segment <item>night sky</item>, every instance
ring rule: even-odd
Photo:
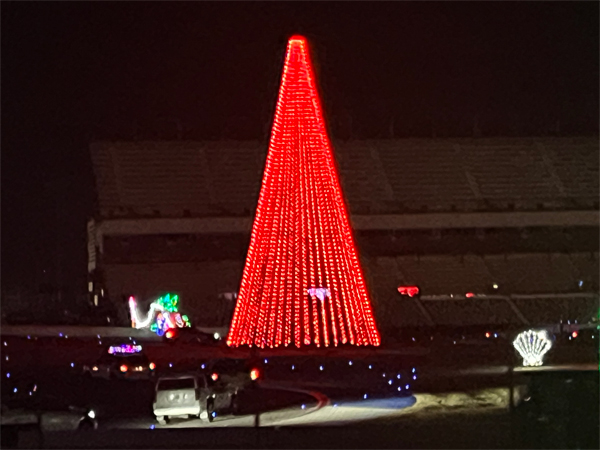
[[[86,277],[86,221],[94,212],[94,183],[88,145],[94,139],[175,139],[173,119],[180,121],[184,139],[267,139],[287,38],[299,32],[309,39],[328,124],[334,137],[387,138],[393,116],[395,136],[470,136],[476,116],[483,135],[546,135],[559,133],[563,135],[598,135],[599,3],[556,2],[338,3],[331,2],[277,3],[37,2],[2,2],[2,288],[35,288],[42,282],[55,283],[58,277],[71,293],[84,292]]]

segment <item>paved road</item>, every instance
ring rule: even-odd
[[[279,410],[260,413],[258,424],[263,427],[282,426],[305,426],[309,425],[326,426],[333,426],[386,421],[408,416],[421,419],[441,415],[451,415],[458,412],[478,414],[482,413],[508,411],[508,389],[498,388],[491,388],[468,393],[418,394],[414,396],[367,399],[360,401],[349,401],[329,399],[317,394],[313,405],[297,405]],[[197,419],[174,419],[168,425],[159,425],[151,418],[134,420],[122,419],[104,427],[127,429],[170,429],[220,427],[257,427],[256,415],[218,417],[211,423]]]

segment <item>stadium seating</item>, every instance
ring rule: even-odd
[[[107,208],[102,215],[167,216],[182,216],[186,209],[196,214],[206,214],[210,207],[209,175],[205,155],[201,146],[176,143],[167,149],[160,143],[141,143],[134,145],[116,143],[103,146],[97,151],[91,151],[99,187],[98,192],[101,209]]]
[[[561,208],[585,205],[597,208],[598,178],[598,143],[594,138],[491,138],[446,140],[426,139],[380,140],[335,142],[334,150],[342,184],[351,212],[357,214],[388,214],[411,211],[472,211],[476,210]],[[187,209],[193,216],[251,215],[256,205],[267,148],[267,143],[226,141],[210,142],[178,142],[161,142],[96,143],[91,146],[101,216],[133,214],[141,216],[183,216]]]
[[[407,284],[419,284],[424,295],[451,294],[459,294],[463,295],[468,292],[484,293],[490,290],[494,280],[480,257],[472,255],[466,255],[462,257],[430,255],[420,257],[402,256],[397,258],[397,263],[403,275],[403,282]]]
[[[454,207],[459,210],[468,210],[474,208],[478,200],[468,182],[462,163],[462,158],[451,142],[437,141],[424,142],[407,140],[408,141],[381,141],[370,144],[378,151],[385,173],[379,176],[386,176],[392,186],[397,209],[422,210],[426,207],[428,211],[443,210],[450,210]]]
[[[258,200],[259,188],[265,158],[260,156],[258,147],[250,143],[227,142],[207,146],[204,151],[207,155],[207,163],[210,170],[210,182],[211,200],[223,210],[223,215],[251,215],[254,208],[251,206],[256,204]]]
[[[537,203],[551,203],[558,197],[559,191],[549,174],[539,150],[534,142],[525,142],[514,145],[492,145],[483,147],[476,144],[460,146],[465,152],[466,167],[473,176],[479,187],[482,197],[493,204],[507,207],[512,203],[517,208],[522,208],[526,209]]]
[[[570,299],[563,299],[548,298],[534,299],[530,298],[513,300],[515,304],[519,309],[532,324],[542,324],[575,322],[584,323],[590,322],[597,316],[599,308],[598,298],[581,298],[574,296]]]
[[[584,288],[586,287],[598,290],[598,281],[600,276],[600,272],[598,252],[597,252],[583,253],[576,253],[569,255],[571,261],[576,268],[577,268],[579,277],[584,283]],[[586,286],[589,282],[592,286]]]
[[[362,213],[381,214],[386,212],[388,205],[393,204],[394,200],[393,192],[383,172],[382,163],[379,158],[375,147],[366,142],[359,142],[353,145],[347,145],[343,147],[343,152],[336,152],[336,159],[338,164],[343,190],[349,202],[350,213]]]
[[[492,255],[485,258],[486,264],[495,275],[496,281],[504,292],[525,293],[555,292],[556,281],[553,278],[553,271],[550,256],[546,254],[510,254],[506,255]]]
[[[434,300],[422,302],[434,320],[435,324],[442,325],[459,325],[464,326],[493,324],[498,325],[520,324],[519,318],[510,307],[506,301],[481,298],[474,299],[450,300]]]
[[[427,319],[411,299],[402,298],[397,291],[398,281],[402,276],[394,258],[376,258],[374,259],[364,259],[363,266],[374,305],[374,310],[377,316],[378,323],[389,325],[396,327],[427,325]]]
[[[598,299],[576,298],[569,300],[551,298],[555,294],[577,292],[582,271],[589,277],[598,263],[590,254],[509,254],[480,257],[473,255],[458,257],[442,255],[387,257],[365,259],[364,266],[371,284],[377,312],[382,319],[403,326],[422,324],[427,322],[423,314],[409,298],[400,296],[396,288],[401,285],[419,285],[423,298],[456,295],[455,299],[432,300],[424,299],[421,302],[435,323],[442,325],[458,324],[463,325],[492,324],[523,324],[521,319],[506,300],[482,297],[486,295],[497,295],[528,294],[531,298],[513,300],[515,305],[530,323],[556,323],[561,320],[590,320],[598,310]],[[464,297],[468,291],[477,296],[472,300]],[[492,289],[495,282],[499,290]]]
[[[598,202],[599,180],[599,158],[598,143],[584,139],[556,139],[543,144],[545,148],[550,162],[563,187],[564,195],[581,205],[588,206]]]
[[[484,138],[476,139],[407,139],[334,142],[334,154],[343,190],[351,215],[451,212],[569,210],[598,211],[598,142],[596,138]],[[505,233],[500,227],[481,236],[490,251],[449,245],[432,246],[436,254],[408,254],[388,248],[378,256],[376,244],[361,258],[378,323],[390,328],[437,325],[523,324],[523,318],[531,323],[555,323],[561,320],[589,320],[598,310],[598,296],[567,300],[552,298],[556,294],[598,293],[598,248],[585,252],[585,239],[574,240],[577,251],[563,254],[560,242],[543,254],[531,239],[522,245],[517,228]],[[256,209],[268,143],[227,141],[209,142],[157,142],[103,142],[92,144],[91,151],[98,196],[97,218],[91,229],[112,218],[199,217],[251,217]],[[172,289],[182,296],[182,307],[202,324],[210,325],[219,313],[210,305],[222,292],[237,292],[244,264],[238,248],[246,237],[234,236],[190,235],[105,238],[103,252],[95,254],[98,244],[90,232],[90,272],[100,268],[108,295],[115,299],[135,291],[145,301]],[[423,298],[419,301],[399,295],[398,285],[419,285]],[[439,242],[467,242],[439,226]],[[489,295],[531,295],[507,301]],[[511,240],[519,240],[519,252],[511,248]],[[210,261],[216,251],[220,261]],[[436,296],[449,296],[444,300],[432,300]],[[463,297],[473,292],[473,299]]]

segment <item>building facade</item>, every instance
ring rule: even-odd
[[[378,323],[384,332],[418,325],[520,324],[592,319],[598,312],[599,148],[597,138],[578,137],[546,138],[419,139],[334,142],[334,152],[364,270]],[[229,322],[240,283],[267,150],[267,143],[226,141],[210,142],[139,142],[100,142],[90,145],[97,190],[96,216],[88,222],[88,265],[90,298],[98,305],[109,301],[119,312],[119,321],[127,323],[127,299],[130,294],[147,303],[170,291],[180,295],[182,309],[200,326],[223,326]],[[421,296],[412,298],[399,295],[397,288],[404,285],[418,285]]]

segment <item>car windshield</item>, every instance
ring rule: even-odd
[[[159,381],[157,390],[160,391],[176,390],[187,389],[191,389],[195,388],[195,379],[191,377],[190,378],[170,379],[164,379]]]

